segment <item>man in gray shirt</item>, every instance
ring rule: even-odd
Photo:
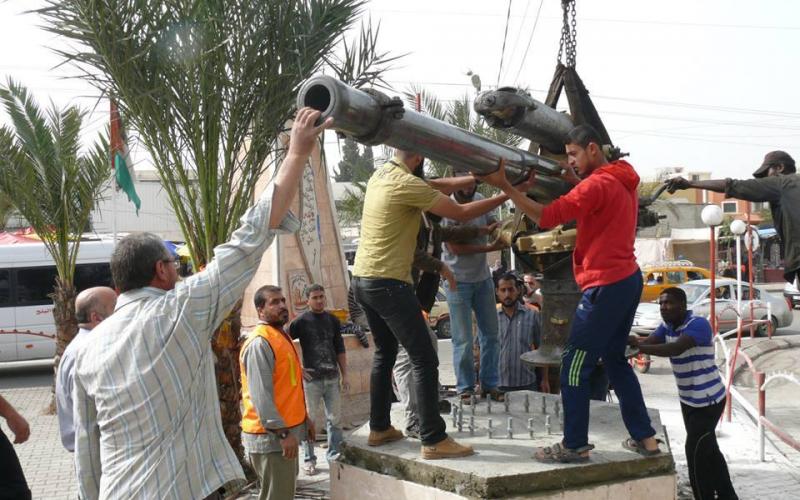
[[[795,160],[785,151],[772,151],[766,155],[762,164],[753,174],[754,179],[743,180],[729,179],[692,181],[679,177],[667,181],[669,193],[689,188],[700,189],[723,193],[729,198],[735,198],[753,202],[769,202],[775,228],[783,245],[784,255],[784,278],[790,283],[794,281],[800,271],[800,246],[796,243],[800,234],[800,178],[796,174]]]
[[[480,380],[481,394],[499,401],[503,401],[503,394],[498,390],[499,380],[498,364],[499,356],[498,327],[494,286],[485,253],[501,249],[502,243],[489,244],[488,236],[482,234],[466,243],[446,242],[441,260],[452,269],[457,283],[454,288],[446,283],[446,292],[450,315],[453,347],[453,361],[457,382],[457,390],[463,401],[469,405],[475,386],[475,373],[472,354],[473,332],[472,315],[474,311],[478,326],[478,336],[480,347]],[[455,201],[461,204],[484,198],[476,192],[476,186],[454,192]],[[483,214],[461,225],[488,226],[496,222],[493,214]],[[456,226],[458,222],[444,218],[444,226]]]
[[[75,300],[76,318],[78,323],[79,331],[66,348],[61,358],[56,379],[56,404],[59,428],[62,444],[68,451],[73,452],[75,448],[75,432],[73,414],[73,400],[72,396],[76,354],[90,337],[89,332],[114,312],[117,298],[116,292],[109,287],[102,286],[86,289],[79,293]]]

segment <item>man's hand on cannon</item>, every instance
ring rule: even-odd
[[[476,176],[477,180],[499,188],[504,190],[510,187],[510,184],[506,176],[505,169],[505,160],[501,158],[499,161],[498,168],[496,171],[489,174]]]
[[[499,222],[494,222],[494,223],[484,226],[481,227],[479,231],[481,235],[491,235],[497,228],[499,226]]]
[[[690,181],[682,177],[679,176],[665,181],[667,185],[667,189],[670,194],[672,194],[679,190],[683,190],[691,188]]]
[[[526,178],[521,182],[513,186],[516,189],[521,192],[526,193],[536,184],[536,178],[537,174],[535,170],[531,169]]]
[[[561,174],[561,179],[573,185],[577,185],[581,180],[575,171],[573,167],[566,162],[560,162],[559,165],[563,170]]]

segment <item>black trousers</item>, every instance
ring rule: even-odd
[[[438,357],[433,347],[418,299],[411,284],[393,279],[377,279],[354,277],[353,282],[356,299],[363,309],[373,335],[375,350],[370,385],[370,429],[377,431],[387,430],[391,424],[390,413],[393,392],[391,378],[398,351],[398,342],[405,348],[411,361],[413,383],[411,389],[416,396],[421,442],[426,445],[438,443],[447,437],[445,423],[439,414],[438,401]]]
[[[732,484],[724,457],[719,448],[715,433],[715,429],[725,407],[725,398],[719,403],[704,407],[694,407],[681,403],[681,408],[687,435],[685,447],[690,480],[695,500],[733,500],[738,499]]]
[[[25,478],[17,455],[12,444],[2,430],[0,430],[0,500],[31,500],[31,494]]]

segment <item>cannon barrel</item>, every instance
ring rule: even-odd
[[[321,120],[332,116],[334,120],[333,128],[363,143],[370,144],[382,143],[400,149],[416,152],[434,160],[452,165],[454,169],[479,174],[487,174],[496,170],[500,159],[504,159],[509,180],[515,182],[527,176],[530,169],[536,169],[538,175],[537,181],[528,194],[543,202],[549,202],[567,192],[571,187],[559,177],[561,170],[556,162],[532,153],[503,144],[409,109],[404,109],[402,113],[392,112],[392,106],[377,93],[358,90],[330,76],[318,75],[310,78],[302,85],[297,98],[297,107],[309,107],[322,111]]]
[[[507,130],[539,144],[554,154],[561,154],[565,152],[564,146],[569,132],[574,126],[570,118],[564,113],[558,111],[532,98],[526,91],[513,87],[503,87],[496,90],[485,91],[476,96],[473,105],[474,110],[483,117],[491,127]]]

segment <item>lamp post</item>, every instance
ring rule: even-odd
[[[737,288],[737,327],[739,331],[738,335],[741,335],[742,320],[741,299],[741,237],[747,229],[746,224],[741,220],[736,219],[730,225],[730,230],[735,235],[736,241]]]
[[[731,232],[735,235],[736,241],[737,284],[737,339],[731,363],[728,369],[729,376],[726,391],[726,413],[727,419],[730,423],[731,417],[731,408],[730,389],[732,385],[733,374],[741,343],[742,329],[741,289],[741,235],[747,230],[747,225],[741,220],[734,220],[730,225]]]
[[[710,264],[711,270],[710,316],[710,320],[713,334],[716,335],[717,331],[717,326],[715,306],[715,301],[716,297],[715,290],[716,262],[716,238],[715,227],[722,223],[723,215],[721,208],[717,205],[708,205],[701,211],[701,219],[710,229]]]

